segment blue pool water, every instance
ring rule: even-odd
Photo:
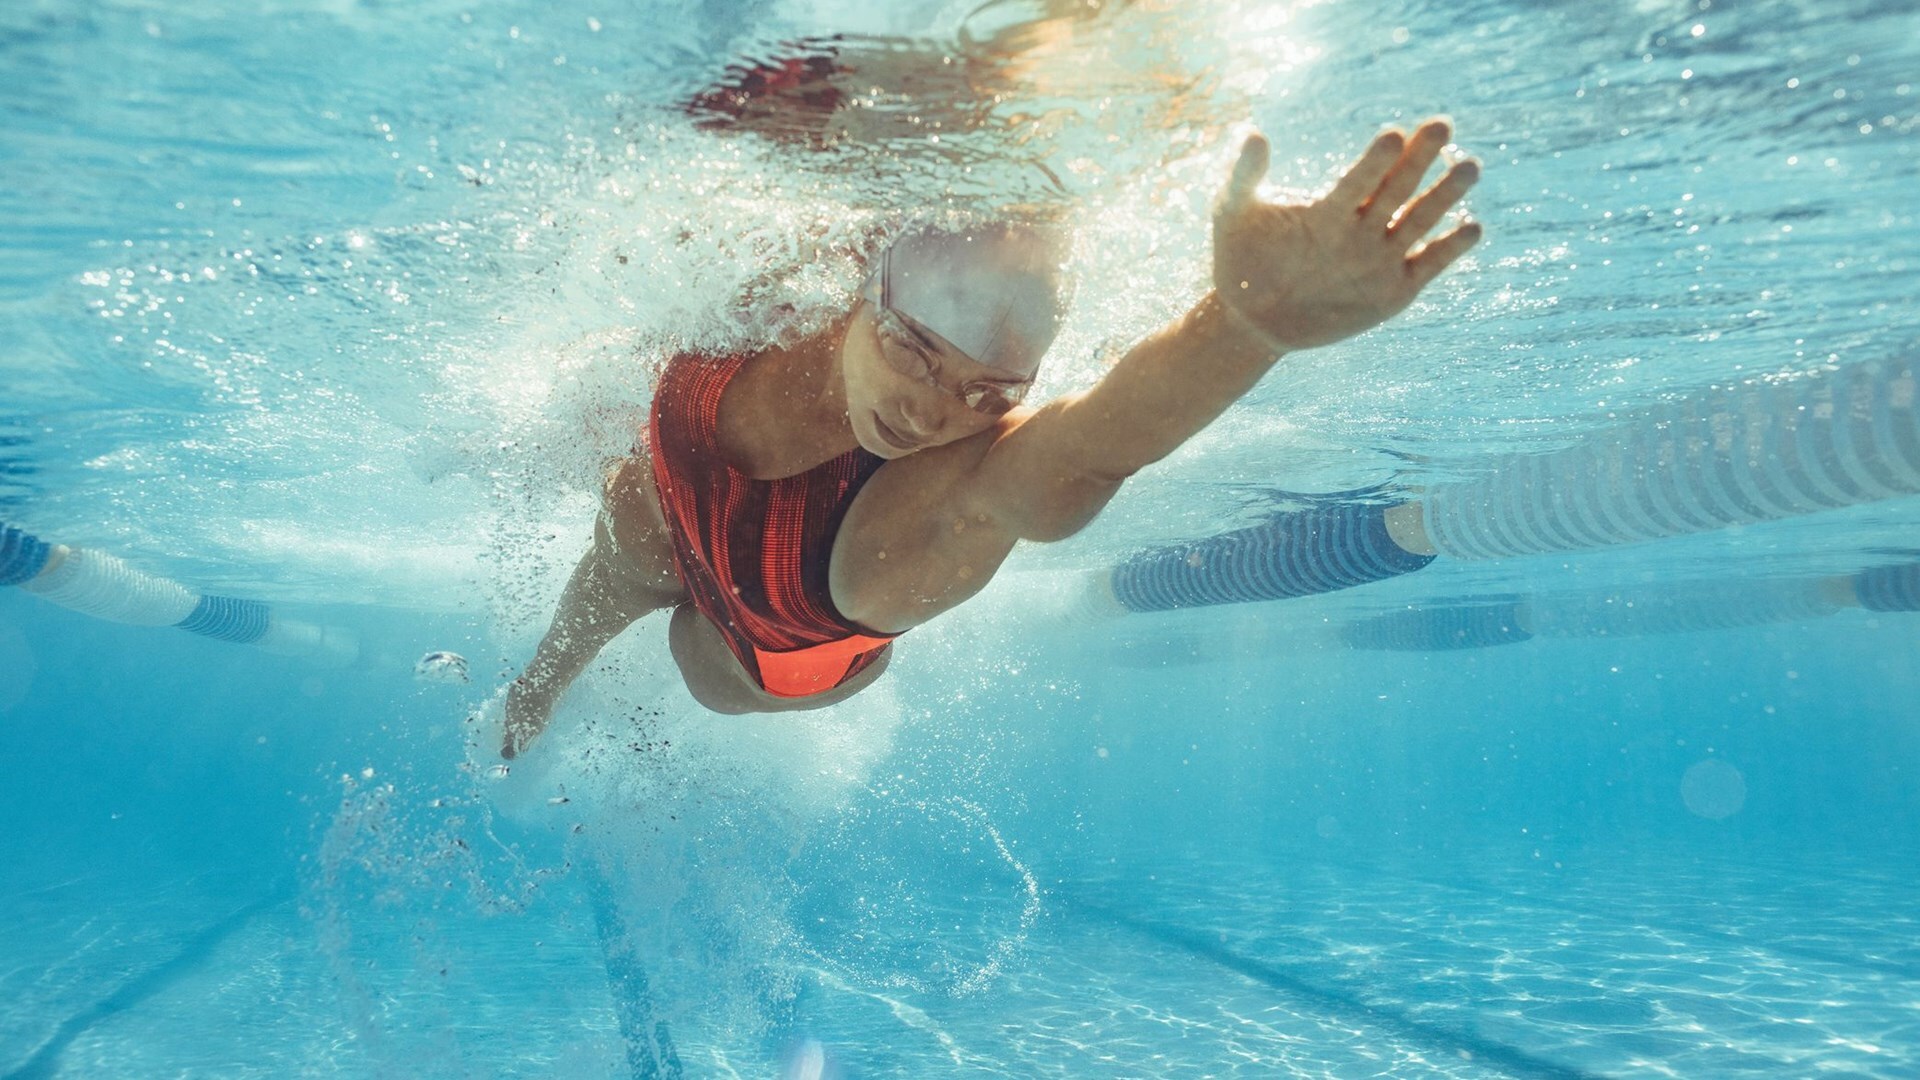
[[[1920,503],[1889,462],[1913,410],[1920,10],[1877,0],[1402,3],[676,0],[624,5],[14,1],[0,25],[0,522],[353,642],[294,655],[78,615],[19,588],[0,588],[0,1077],[510,1076],[1521,1077],[1920,1075],[1920,613],[1857,604],[1868,577],[1920,563]],[[1207,205],[1249,126],[1272,136],[1276,190],[1324,186],[1376,127],[1440,112],[1486,169],[1468,204],[1488,238],[1400,319],[1356,340],[1287,358],[1251,395],[1067,543],[1021,551],[976,602],[909,635],[875,688],[822,713],[716,718],[691,703],[650,623],[618,640],[566,701],[546,742],[503,777],[486,751],[500,688],[528,655],[590,530],[601,467],[629,447],[661,354],[764,337],[846,299],[863,245],[890,219],[928,208],[1068,207],[1080,289],[1039,393],[1074,390],[1203,289]],[[1529,554],[1485,558],[1466,541],[1418,573],[1321,596],[1112,616],[1078,599],[1089,577],[1344,493],[1427,498]],[[831,48],[870,82],[834,111],[687,109],[753,63]],[[1726,494],[1819,470],[1813,429],[1852,407],[1880,418],[1847,434],[1819,512]],[[1766,430],[1751,482],[1688,464]],[[428,650],[466,655],[471,683],[416,678]],[[1559,544],[1582,533],[1686,533],[1643,543]],[[1629,455],[1660,467],[1595,480]]]

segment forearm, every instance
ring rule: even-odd
[[[1280,355],[1210,293],[1185,315],[1130,350],[1097,385],[1065,406],[1059,430],[1064,458],[1090,475],[1117,481],[1165,457],[1198,433],[1259,382]]]
[[[636,619],[659,606],[636,594],[620,577],[597,542],[581,560],[562,595],[552,623],[514,689],[516,696],[549,707],[605,646]]]
[[[513,685],[512,694],[524,704],[537,704],[543,712],[549,709],[615,634],[589,634],[565,619],[564,612],[559,614],[522,674]]]
[[[1131,474],[1171,453],[1253,387],[1278,358],[1278,353],[1210,294],[1185,315],[1131,349],[1093,389],[1053,401],[1011,426],[998,437],[970,480],[960,513],[997,522],[1006,534],[1022,540],[1052,542],[1074,534],[1099,512]]]

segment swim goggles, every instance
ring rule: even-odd
[[[876,337],[883,359],[900,374],[947,392],[975,411],[998,418],[1022,402],[1032,384],[1032,377],[1009,372],[1000,378],[975,380],[954,389],[940,380],[941,366],[937,347],[923,326],[891,305],[891,249],[882,253],[880,270],[862,291],[862,296],[873,306]]]

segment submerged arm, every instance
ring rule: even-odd
[[[596,526],[593,544],[579,562],[562,595],[555,617],[524,673],[510,685],[506,702],[506,736],[501,755],[511,760],[545,729],[557,700],[608,642],[645,614],[673,604],[677,597],[641,585],[621,563],[603,520]]]

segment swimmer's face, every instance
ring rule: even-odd
[[[898,313],[864,302],[854,312],[842,353],[849,417],[860,445],[880,457],[891,459],[967,437],[990,428],[1024,397],[1032,378],[979,363],[936,334]]]

